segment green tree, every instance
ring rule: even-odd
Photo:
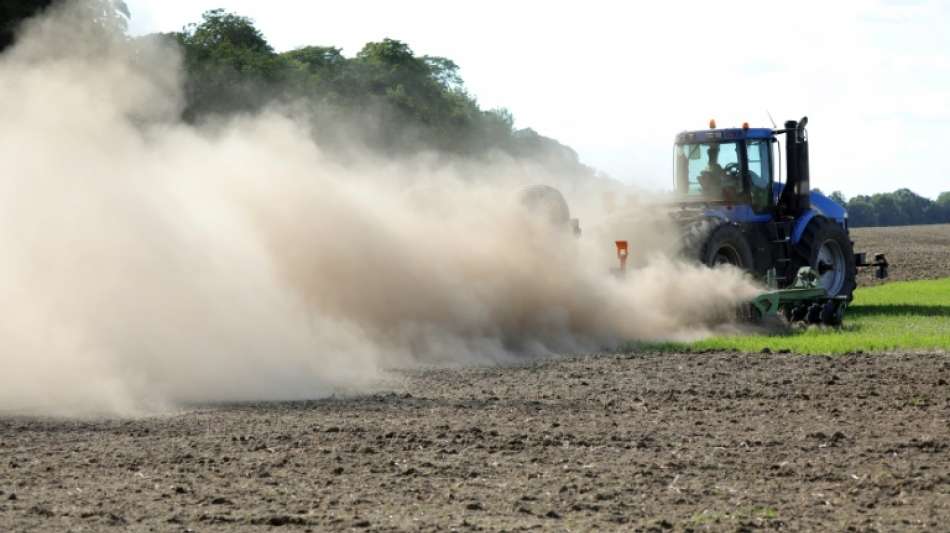
[[[903,215],[903,224],[921,224],[930,222],[931,211],[933,202],[903,187],[891,194],[898,211]]]
[[[908,223],[908,219],[904,212],[902,212],[900,207],[892,194],[886,193],[881,194],[876,194],[871,197],[871,202],[874,206],[878,219],[878,224],[884,226],[891,226],[904,225]]]
[[[351,91],[346,90],[341,80],[347,68],[348,60],[342,54],[340,48],[323,46],[307,46],[279,54],[281,58],[289,66],[285,82],[289,98],[307,102],[312,107],[318,105],[325,108],[331,106],[340,107],[342,96],[355,94]]]
[[[359,144],[384,153],[403,153],[430,150],[476,158],[498,151],[559,165],[562,172],[592,173],[579,163],[573,150],[530,130],[515,133],[511,113],[506,110],[483,110],[466,90],[457,64],[446,57],[417,56],[407,44],[390,38],[368,43],[352,58],[345,57],[339,48],[330,46],[308,46],[277,54],[250,19],[221,10],[206,11],[200,23],[189,25],[175,37],[183,51],[186,80],[185,118],[194,122],[207,115],[255,111],[275,102],[292,109],[298,120],[311,120],[317,141],[343,149]]]
[[[15,37],[15,33],[21,23],[25,20],[41,13],[53,3],[53,0],[3,0],[0,4],[0,52],[13,44]]]
[[[276,53],[250,19],[217,9],[204,13],[202,23],[189,25],[177,36],[184,52],[185,67],[188,74],[186,85],[187,106],[185,112],[186,119],[194,119],[205,114],[221,114],[256,110],[271,101],[281,93],[281,82],[285,80],[292,69],[290,63]]]
[[[199,58],[209,58],[234,49],[258,53],[265,55],[273,55],[273,49],[250,19],[219,9],[204,12],[202,24],[189,24],[184,31],[184,40],[189,47],[189,51]]]
[[[948,191],[940,194],[934,204],[935,220],[940,223],[950,223],[950,191]]]
[[[16,32],[23,21],[38,15],[55,4],[69,3],[73,4],[83,18],[99,27],[122,33],[126,31],[130,13],[126,3],[121,0],[1,0],[0,5],[0,53],[13,44],[16,36]]]
[[[440,84],[445,88],[449,90],[463,90],[463,82],[458,72],[459,68],[456,63],[449,59],[441,57],[429,56],[425,56],[421,59],[428,69],[430,77]]]
[[[485,146],[485,139],[479,135],[483,113],[472,98],[465,92],[455,63],[445,58],[429,57],[417,57],[405,43],[391,39],[368,43],[349,64],[345,78],[352,93],[362,95],[358,98],[364,108],[372,108],[383,119],[370,143],[389,151],[402,151],[425,147],[451,152],[460,153]]]
[[[859,195],[851,199],[847,204],[847,209],[849,221],[849,225],[853,227],[870,227],[878,225],[878,216],[874,205],[868,196]]]
[[[342,54],[340,49],[335,47],[315,46],[306,46],[281,54],[284,58],[298,63],[313,73],[319,73],[327,71],[337,71],[345,65],[347,60]]]

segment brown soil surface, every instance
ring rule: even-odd
[[[158,418],[88,422],[0,418],[0,531],[36,531],[443,530],[731,530],[769,529],[846,531],[945,530],[950,515],[950,356],[937,354],[825,357],[707,353],[682,355],[604,355],[567,358],[508,368],[421,371],[405,375],[384,394],[298,403],[209,407]]]
[[[856,252],[868,252],[868,259],[873,260],[874,253],[885,253],[892,266],[890,270],[890,281],[896,281],[950,277],[950,225],[931,225],[873,228],[858,228],[851,230]],[[874,269],[865,269],[859,272],[859,285],[872,285],[880,282],[874,278]]]

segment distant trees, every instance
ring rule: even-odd
[[[840,192],[834,192],[829,197],[847,208],[849,216],[849,224],[854,227],[908,225],[946,223],[950,223],[950,192],[941,193],[936,201],[923,197],[907,189],[903,188],[891,193],[882,193],[871,195],[859,195],[847,201]]]
[[[830,199],[843,206],[846,205],[847,201],[843,194],[839,191],[833,191],[829,196]],[[816,188],[816,192],[821,190]]]
[[[339,48],[331,46],[308,46],[281,53],[275,51],[250,19],[221,10],[206,11],[201,22],[187,26],[182,32],[170,36],[182,47],[186,76],[185,120],[199,121],[218,115],[257,111],[269,106],[292,106],[298,119],[312,119],[314,135],[324,144],[361,145],[386,153],[403,153],[426,150],[472,157],[497,151],[523,157],[534,157],[566,166],[566,170],[591,174],[592,170],[580,164],[573,150],[530,130],[515,131],[513,116],[506,110],[483,110],[465,88],[457,64],[448,58],[416,55],[407,44],[390,38],[368,43],[353,57],[345,57]]]
[[[390,38],[368,43],[353,57],[345,57],[339,48],[331,46],[308,46],[282,53],[275,50],[250,19],[221,9],[206,11],[199,22],[188,25],[178,32],[128,39],[126,32],[130,12],[123,0],[0,0],[0,51],[14,43],[18,27],[25,20],[60,4],[73,4],[79,21],[92,22],[88,31],[110,30],[134,46],[150,40],[162,40],[181,48],[185,77],[183,119],[195,123],[221,116],[258,112],[269,106],[291,114],[298,120],[311,122],[314,137],[323,144],[344,149],[357,146],[392,155],[426,151],[477,158],[492,153],[504,153],[552,165],[565,172],[592,175],[593,170],[580,164],[575,151],[529,129],[515,131],[513,115],[505,109],[483,110],[465,88],[457,63],[448,58],[416,55],[407,44]]]
[[[950,191],[939,194],[934,206],[934,214],[944,220],[950,220]]]

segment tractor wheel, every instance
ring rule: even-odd
[[[839,225],[823,217],[817,217],[808,224],[796,250],[804,264],[812,267],[819,275],[818,285],[825,289],[830,297],[846,296],[848,303],[852,300],[856,282],[856,269],[851,241],[846,231]]]
[[[712,267],[724,264],[729,264],[744,270],[750,270],[753,266],[753,255],[752,250],[745,236],[737,226],[730,224],[723,224],[713,230],[703,244],[699,252],[699,259],[703,264]]]
[[[536,185],[523,190],[520,195],[520,200],[530,213],[555,227],[572,230],[575,236],[579,236],[581,232],[578,220],[570,218],[570,211],[566,200],[561,192],[556,188],[545,185]]]
[[[556,188],[545,185],[536,185],[523,190],[520,195],[521,202],[530,211],[553,225],[566,227],[570,219],[570,213],[568,205],[562,193]]]

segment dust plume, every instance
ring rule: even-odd
[[[339,159],[313,141],[313,131],[279,110],[196,127],[179,122],[181,77],[177,53],[156,43],[128,42],[80,31],[63,11],[29,24],[16,47],[0,57],[0,261],[0,292],[5,310],[0,333],[0,411],[65,415],[149,413],[188,402],[308,398],[371,386],[389,370],[424,364],[470,364],[610,346],[628,339],[665,339],[703,336],[710,318],[756,290],[738,271],[701,269],[666,258],[673,232],[635,193],[605,182],[581,182],[527,162],[497,157],[485,162],[447,162],[441,157]],[[541,182],[561,187],[585,230],[580,238],[530,212],[517,200],[520,189]],[[639,269],[622,281],[610,275],[615,238],[629,238],[636,250]]]

